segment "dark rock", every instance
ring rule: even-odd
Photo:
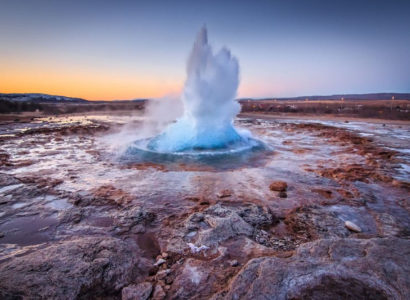
[[[237,260],[233,260],[229,262],[230,266],[234,267],[239,266],[239,264]]]
[[[251,236],[253,232],[253,227],[249,224],[243,219],[232,209],[227,208],[220,205],[215,205],[203,212],[205,216],[205,221],[208,225],[209,229],[202,230],[198,233],[197,244],[200,245],[204,245],[209,247],[218,245],[219,243],[235,236],[240,235]]]
[[[277,221],[267,209],[256,205],[252,204],[244,207],[240,207],[237,211],[239,216],[248,223],[254,227],[259,228],[264,228],[269,226],[273,223],[276,223]]]
[[[11,185],[18,184],[21,182],[14,177],[14,176],[4,173],[0,173],[0,186],[6,186]],[[1,159],[1,153],[0,155],[0,161]]]
[[[162,270],[158,271],[156,275],[155,276],[156,280],[164,280],[171,272],[171,270],[169,269],[164,269],[166,270]]]
[[[9,161],[10,159],[10,155],[8,153],[2,152],[0,154],[0,166],[10,166],[13,164]],[[0,181],[1,183],[1,179]]]
[[[287,183],[283,181],[275,181],[271,183],[269,187],[271,191],[276,191],[280,192],[288,190],[287,189]]]
[[[120,234],[131,231],[135,233],[140,233],[145,231],[145,227],[151,223],[155,218],[155,214],[140,207],[137,206],[120,213],[116,218],[114,222],[116,229],[115,227],[116,232]]]
[[[199,202],[201,199],[201,197],[197,196],[188,196],[183,199],[196,202]]]
[[[329,210],[329,209],[318,206],[310,206],[298,208],[288,214],[284,221],[290,233],[294,235],[296,239],[305,242],[321,238],[331,238],[346,237],[349,235],[349,231],[345,228],[344,223],[339,218],[337,213]]]
[[[205,206],[205,205],[209,205],[210,204],[209,200],[202,200],[202,202],[201,200],[199,204]]]
[[[201,251],[216,247],[221,243],[235,237],[245,237],[254,238],[261,228],[266,228],[277,222],[277,219],[272,216],[268,209],[254,204],[245,204],[241,206],[228,206],[220,204],[216,204],[201,212],[195,213],[187,218],[182,228],[178,228],[173,234],[173,238],[169,240],[167,247],[168,252],[181,253],[190,248],[190,253],[201,253]]]
[[[196,223],[200,222],[204,220],[204,215],[201,213],[196,213],[192,215],[191,216],[188,220],[189,222],[193,222]]]
[[[139,267],[140,261],[137,248],[133,245],[119,239],[103,236],[105,237],[89,237],[60,242],[20,257],[15,257],[5,262],[0,265],[0,298],[25,298],[60,299],[93,298],[112,295],[120,292],[123,287],[133,281],[137,276],[143,272]]]
[[[136,285],[130,285],[122,289],[122,300],[144,300],[148,299],[153,289],[152,284],[148,282],[144,282]]]
[[[166,295],[161,286],[162,285],[156,285],[153,293],[152,298],[154,300],[160,300],[164,299]]]
[[[217,194],[218,199],[219,198],[223,198],[230,197],[232,195],[232,191],[228,189],[226,189],[221,191]]]
[[[218,294],[214,299],[354,299],[406,299],[410,293],[410,261],[409,257],[410,241],[405,239],[387,238],[366,240],[352,239],[322,240],[302,245],[293,256],[288,258],[266,257],[251,260],[232,281],[227,292]]]
[[[328,190],[320,189],[312,189],[312,192],[318,193],[320,195],[328,199],[330,199],[332,196],[332,191]]]
[[[61,224],[62,223],[76,224],[80,222],[83,216],[83,210],[80,208],[75,207],[73,208],[72,208],[63,212],[61,220]]]

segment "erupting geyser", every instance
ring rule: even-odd
[[[148,147],[159,152],[175,152],[196,149],[207,149],[224,148],[234,143],[245,140],[233,126],[233,120],[240,110],[240,105],[235,99],[239,81],[239,67],[237,59],[231,56],[230,51],[224,48],[214,55],[211,47],[208,43],[206,28],[202,28],[198,35],[189,58],[187,69],[187,78],[184,88],[182,98],[184,109],[184,116],[172,124],[159,136],[151,140]]]
[[[261,147],[262,143],[252,138],[249,132],[235,128],[233,124],[233,120],[240,110],[240,105],[235,99],[239,81],[239,65],[237,59],[233,57],[228,49],[224,48],[214,54],[211,47],[208,43],[207,32],[206,28],[202,28],[198,35],[189,58],[187,66],[187,77],[182,95],[184,110],[183,116],[170,125],[159,135],[149,139],[137,141],[128,149],[128,154],[136,154],[141,151],[147,152],[158,155],[210,155],[236,153],[255,148]]]

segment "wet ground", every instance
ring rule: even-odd
[[[119,297],[122,287],[145,282],[150,288],[147,298],[196,298],[223,297],[230,289],[230,282],[252,258],[270,256],[291,256],[301,245],[323,239],[380,239],[393,237],[407,240],[410,232],[409,196],[410,176],[410,124],[299,120],[251,118],[238,118],[235,125],[250,131],[270,149],[225,167],[223,160],[216,164],[178,161],[172,164],[159,161],[149,162],[124,160],[120,152],[130,137],[124,136],[124,128],[138,136],[143,130],[143,116],[102,115],[68,116],[35,119],[29,123],[8,123],[0,126],[0,264],[8,266],[27,256],[32,259],[52,246],[79,238],[91,237],[114,238],[132,244],[138,257],[143,257],[145,262],[139,274],[127,279],[109,291],[112,297]],[[12,277],[9,286],[0,291],[5,295],[23,295],[28,291],[12,291]],[[346,227],[347,220],[360,228],[356,231]],[[108,292],[94,291],[88,286],[87,295]],[[135,290],[142,289],[141,285],[135,285]],[[84,295],[82,289],[75,297]]]

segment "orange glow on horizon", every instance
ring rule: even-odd
[[[114,100],[128,100],[140,98],[157,98],[169,95],[179,94],[183,87],[183,79],[173,81],[160,78],[138,77],[130,75],[123,75],[111,76],[93,72],[75,74],[33,70],[22,75],[19,71],[9,72],[6,74],[0,73],[0,93],[41,93],[46,94],[81,98],[92,101],[103,100],[107,101]],[[241,84],[238,91],[237,98],[248,97],[256,97],[270,96],[273,86],[257,84]],[[291,90],[291,84],[287,87],[275,88],[276,94]]]
[[[179,74],[172,79],[164,75],[159,74],[145,73],[141,75],[124,71],[99,70],[82,68],[75,66],[60,65],[58,66],[41,66],[33,64],[17,63],[15,60],[9,67],[0,70],[0,93],[41,93],[53,95],[82,98],[88,100],[129,100],[139,98],[157,98],[169,95],[176,95],[181,92],[185,78],[185,74]],[[253,80],[245,80],[240,84],[237,96],[238,98],[247,97],[268,97],[273,94],[278,95],[284,94],[292,92],[293,84],[282,84],[279,86],[267,83],[256,82]]]
[[[154,98],[161,97],[165,95],[178,93],[182,87],[183,81],[176,78],[172,80],[165,78],[149,76],[138,76],[134,74],[120,73],[117,74],[83,70],[63,70],[31,68],[24,70],[14,67],[7,70],[0,71],[0,93],[42,93],[47,94],[82,98],[88,100],[129,100],[139,98]]]

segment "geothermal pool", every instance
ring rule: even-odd
[[[258,257],[298,257],[299,249],[319,247],[317,243],[331,238],[353,244],[342,248],[371,246],[376,250],[380,248],[379,242],[389,238],[392,254],[409,235],[409,125],[401,124],[332,121],[320,122],[248,117],[235,119],[235,127],[250,131],[254,138],[263,142],[271,151],[255,151],[253,157],[224,167],[204,161],[124,161],[112,144],[112,139],[131,123],[137,131],[145,116],[99,114],[86,116],[68,116],[37,119],[30,123],[13,123],[0,126],[1,161],[0,178],[0,265],[2,286],[16,292],[29,288],[27,283],[13,284],[44,263],[52,264],[56,276],[74,261],[84,259],[95,246],[121,265],[121,272],[109,265],[113,272],[127,273],[126,277],[117,278],[114,285],[105,287],[117,296],[123,286],[146,281],[170,297],[208,297],[234,291],[229,284],[239,284],[235,276],[246,270],[247,262]],[[74,287],[78,283],[68,280],[55,286],[46,282],[46,277],[36,273],[36,283],[45,288],[50,295],[59,296],[59,286]],[[360,227],[361,232],[354,232],[344,227],[347,220]],[[93,283],[99,275],[98,268],[85,276]],[[90,296],[106,292],[97,288],[89,288]],[[270,189],[271,183],[284,182],[288,186]],[[349,280],[362,276],[361,271],[356,269]],[[127,264],[130,259],[139,266],[137,271]],[[51,261],[38,261],[40,253]],[[310,271],[320,273],[320,264]],[[367,263],[357,258],[356,263],[362,266]],[[74,262],[74,273],[82,268]],[[53,251],[66,253],[57,258]],[[18,275],[12,269],[20,265]],[[78,249],[84,252],[77,258]]]

